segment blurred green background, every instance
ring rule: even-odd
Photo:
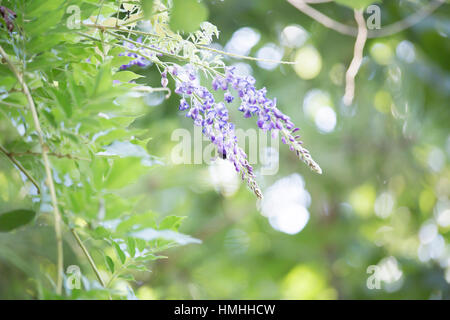
[[[313,174],[282,144],[279,150],[279,170],[275,175],[257,176],[265,197],[261,203],[227,165],[174,165],[170,163],[172,151],[178,142],[170,140],[174,129],[185,128],[192,132],[192,122],[178,114],[176,95],[165,101],[157,94],[148,97],[149,113],[135,125],[150,128],[153,139],[149,145],[150,153],[165,162],[128,191],[129,195],[144,195],[147,203],[160,214],[186,216],[181,231],[201,239],[203,243],[170,250],[165,253],[169,258],[151,264],[152,273],[136,273],[136,297],[145,299],[450,299],[450,125],[450,62],[450,7],[447,3],[432,15],[410,29],[386,38],[368,39],[364,53],[364,60],[356,80],[355,103],[349,107],[342,104],[345,72],[353,56],[354,39],[326,28],[303,14],[285,1],[261,0],[206,1],[210,20],[221,32],[217,47],[234,53],[264,58],[298,61],[296,67],[226,58],[226,62],[256,77],[258,87],[267,86],[269,97],[277,97],[279,108],[291,117],[300,128],[305,145],[323,169],[323,175]],[[23,275],[12,263],[2,263],[2,256],[14,257],[37,253],[32,244],[52,250],[52,238],[33,241],[34,234],[27,234],[28,238],[15,239],[16,252],[6,252],[6,244],[0,253],[0,298],[23,297]],[[382,26],[403,19],[419,9],[429,1],[385,1],[380,5]],[[354,25],[352,10],[334,3],[325,3],[315,7],[337,20]],[[243,119],[235,109],[230,116],[241,128],[255,128],[254,120]],[[146,71],[158,86],[159,78],[154,68]],[[39,249],[40,259],[46,260],[45,249]],[[6,177],[0,171],[0,191]],[[18,258],[24,269],[30,267]]]

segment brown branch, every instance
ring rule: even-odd
[[[328,3],[333,1],[335,0],[304,0],[304,2],[312,4],[324,3]]]
[[[295,62],[286,61],[260,58],[256,58],[254,57],[236,54],[213,48],[203,45],[198,44],[194,44],[198,49],[205,50],[224,55],[232,57],[238,59],[242,59],[256,61],[272,63],[287,64],[295,64]],[[156,34],[132,29],[122,28],[126,25],[114,26],[107,26],[96,24],[82,23],[83,26],[91,28],[94,28],[105,31],[106,30],[113,30],[130,33],[138,35],[153,37],[164,38],[171,40],[178,40],[176,39],[165,36],[161,36]],[[155,50],[155,48],[151,47],[150,50]],[[126,40],[134,44],[131,40]],[[183,57],[179,57],[177,58],[186,59]],[[144,45],[140,44],[141,46],[145,47]],[[167,54],[166,52],[162,54]]]
[[[430,3],[414,14],[402,20],[384,27],[380,30],[368,31],[367,28],[363,10],[355,10],[354,13],[358,28],[343,24],[331,18],[310,6],[306,3],[319,3],[327,1],[315,0],[286,0],[292,5],[302,12],[326,27],[334,30],[342,34],[352,36],[356,36],[356,40],[354,50],[354,56],[346,74],[346,81],[345,94],[343,98],[344,105],[351,105],[354,99],[355,87],[355,79],[362,62],[364,46],[368,38],[385,37],[399,32],[411,27],[427,17],[443,4],[446,0],[435,0]]]
[[[58,158],[66,158],[74,160],[90,161],[90,159],[81,157],[75,155],[69,154],[63,154],[52,152],[47,152],[48,156],[52,156]],[[42,152],[23,151],[25,152],[10,152],[11,155],[16,157],[31,156],[42,156]]]
[[[39,194],[41,193],[40,188],[38,183],[27,170],[23,167],[21,163],[16,160],[13,153],[9,152],[1,145],[0,146],[0,151],[4,153],[10,160],[11,162],[15,164],[18,169],[25,175],[36,188],[37,189],[37,193]]]
[[[331,18],[310,6],[309,6],[305,0],[287,0],[289,3],[302,12],[323,25],[328,28],[336,31],[342,34],[352,36],[356,36],[356,30],[354,27],[346,25],[335,20]]]
[[[106,289],[106,285],[94,261],[86,247],[80,238],[78,234],[74,228],[71,228],[71,231],[75,239],[85,255],[95,274],[101,285]]]
[[[51,169],[51,164],[48,155],[48,148],[45,143],[36,107],[35,105],[29,89],[25,81],[23,76],[16,67],[4,50],[0,44],[0,54],[21,85],[23,92],[27,99],[28,105],[30,109],[35,127],[42,150],[42,156],[44,163],[52,204],[54,217],[55,230],[57,245],[57,279],[56,290],[57,294],[62,294],[63,265],[63,245],[61,227],[61,217],[58,206],[58,202],[56,196],[56,192]]]
[[[358,25],[358,35],[355,44],[354,51],[354,55],[350,65],[346,73],[346,81],[345,94],[343,98],[344,104],[348,106],[352,104],[354,98],[355,90],[355,78],[358,72],[362,62],[363,56],[363,52],[364,48],[367,38],[367,29],[365,20],[363,14],[363,10],[354,10],[355,19]]]
[[[373,38],[384,37],[392,35],[405,30],[415,25],[430,15],[446,2],[444,0],[435,0],[423,7],[417,12],[412,15],[407,17],[404,19],[386,26],[382,27],[382,29],[378,30],[368,31],[368,38]]]
[[[376,38],[389,36],[407,29],[418,23],[430,15],[442,5],[445,3],[445,0],[434,0],[426,6],[422,7],[419,11],[404,19],[394,23],[385,26],[379,30],[369,30],[368,33],[367,38]],[[308,5],[308,3],[320,3],[323,1],[307,0],[286,0],[299,10],[326,27],[345,35],[357,37],[359,28],[341,23],[333,19]]]
[[[0,104],[3,105],[10,107],[19,109],[23,109],[24,107],[18,104],[2,101],[0,101]]]

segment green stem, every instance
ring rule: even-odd
[[[113,273],[111,277],[106,284],[105,288],[110,288],[110,287],[113,282],[122,272],[127,267],[130,262],[130,261],[131,260],[127,261],[117,270]]]
[[[61,228],[61,217],[58,206],[58,201],[57,201],[55,185],[54,185],[50,161],[48,157],[48,148],[45,143],[44,138],[35,104],[28,87],[23,76],[16,67],[4,50],[2,46],[0,46],[0,54],[21,85],[23,92],[27,99],[28,105],[30,109],[35,127],[38,136],[42,151],[42,156],[46,172],[47,182],[49,188],[53,210],[57,248],[57,274],[56,291],[59,296],[62,292],[63,270],[63,244]]]
[[[51,156],[58,158],[66,158],[74,160],[90,161],[90,159],[70,154],[63,154],[51,152],[49,152],[48,155]],[[38,152],[26,151],[22,152],[10,152],[10,155],[15,157],[34,156],[42,156],[42,153]]]
[[[107,287],[103,279],[102,278],[100,273],[95,263],[87,249],[84,245],[78,234],[74,228],[70,229],[70,230],[78,244],[81,248],[93,270],[96,275],[97,278],[103,287],[105,288]]]
[[[18,169],[29,179],[36,188],[37,189],[37,193],[39,194],[41,193],[40,188],[38,183],[31,175],[21,164],[21,163],[17,161],[14,157],[13,153],[8,152],[1,144],[0,147],[0,151],[4,153],[11,161],[11,162],[15,164]]]
[[[184,61],[190,62],[190,59],[188,58],[173,54],[171,54],[153,47],[148,46],[129,39],[120,35],[118,35],[112,32],[107,32],[109,34],[140,47],[159,53],[172,58]],[[116,47],[120,47],[124,49],[129,52],[135,53],[151,61],[160,66],[165,67],[163,63],[158,60],[148,56],[144,55],[138,50],[131,49],[119,44],[109,43],[111,42],[106,42],[106,43]],[[223,76],[225,75],[210,67],[197,62],[191,62],[191,63],[199,66],[217,75]],[[97,42],[102,42],[102,40],[80,32],[77,32],[77,34]]]
[[[104,0],[101,0],[100,8],[99,9],[99,13],[97,15],[95,23],[96,25],[98,22],[98,20],[102,10],[104,4]]]
[[[290,65],[297,64],[294,62],[286,61],[269,59],[257,58],[243,55],[235,54],[216,49],[202,45],[193,43],[197,48],[232,57],[238,59],[242,59],[256,61],[272,63],[287,64],[292,64]],[[134,34],[139,35],[154,37],[176,41],[177,39],[165,36],[162,36],[152,33],[135,30],[124,28],[121,27],[126,25],[116,26],[106,26],[95,24],[89,24],[83,23],[83,26],[104,30],[111,29],[118,31],[126,32]],[[134,43],[128,39],[126,40],[132,43]]]
[[[24,107],[18,104],[2,101],[1,100],[0,104],[2,104],[6,106],[20,109],[23,109]]]

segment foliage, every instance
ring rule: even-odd
[[[441,38],[449,33],[443,26],[448,20],[448,5],[435,18],[389,38],[369,40],[358,77],[354,106],[341,106],[345,66],[353,55],[354,39],[334,33],[283,2],[275,6],[271,0],[184,1],[42,0],[12,1],[1,0],[0,5],[17,15],[0,16],[0,45],[24,78],[37,110],[45,144],[43,149],[22,83],[3,59],[0,65],[0,261],[0,298],[76,299],[235,298],[331,299],[336,298],[449,298],[447,254],[436,255],[437,246],[448,246],[448,225],[443,224],[441,215],[448,207],[449,186],[448,143],[448,46]],[[277,96],[279,109],[292,116],[325,172],[321,177],[298,166],[298,157],[314,169],[307,150],[299,154],[294,141],[294,154],[281,149],[281,172],[275,176],[259,176],[237,159],[239,170],[254,191],[271,194],[269,186],[298,171],[311,204],[305,206],[311,215],[306,228],[294,236],[272,229],[266,218],[258,214],[264,204],[247,191],[227,193],[228,186],[213,180],[210,166],[173,166],[167,160],[174,145],[170,133],[179,127],[192,128],[192,122],[178,114],[183,101],[191,107],[205,100],[179,91],[183,84],[193,84],[198,89],[206,88],[217,104],[233,93],[229,117],[238,127],[248,126],[237,110],[241,100],[235,89],[214,91],[214,83],[226,76],[226,66],[238,63],[251,68],[257,86],[267,85],[270,101]],[[277,43],[287,60],[293,60],[302,49],[311,47],[322,63],[318,75],[309,80],[299,79],[303,65],[277,64],[279,70],[268,73],[261,61],[253,61],[239,54],[226,55],[217,44],[232,39],[234,32],[246,25],[258,31],[259,43],[244,54],[256,54],[268,43]],[[322,11],[353,24],[351,10],[376,3],[383,6],[383,20],[394,22],[415,11],[415,3],[402,8],[389,1],[338,1],[319,5]],[[388,263],[393,256],[403,272],[400,280],[383,283],[383,290],[367,289],[367,266]],[[62,228],[64,271],[58,273],[57,232],[55,236],[55,210],[42,152],[49,156]],[[317,115],[324,104],[337,113],[337,126],[329,133],[317,129]],[[300,46],[293,45],[278,35],[285,26],[299,23],[308,36]],[[82,273],[81,289],[71,289],[67,266],[80,265]],[[401,58],[401,45],[413,44],[415,56],[414,64]],[[174,68],[188,75],[192,67],[195,80],[177,79]],[[423,242],[423,233],[436,227],[436,235],[429,243]],[[58,293],[58,275],[64,275],[64,290]],[[306,101],[313,101],[313,109],[305,107]]]
[[[31,222],[37,212],[35,227],[27,227],[37,232],[49,223],[48,213],[55,210],[53,201],[48,193],[50,185],[45,184],[46,174],[40,155],[44,148],[51,158],[51,171],[56,189],[57,203],[66,229],[70,229],[81,246],[88,241],[96,262],[93,267],[100,283],[90,278],[84,288],[107,290],[109,297],[122,297],[123,293],[113,290],[118,278],[133,282],[132,270],[148,271],[147,263],[164,257],[158,253],[174,246],[200,242],[196,239],[177,232],[182,218],[168,215],[158,223],[158,215],[142,204],[142,196],[130,197],[124,190],[161,163],[147,152],[151,137],[149,130],[134,127],[133,123],[147,112],[140,91],[144,88],[133,81],[143,76],[130,71],[121,71],[120,67],[132,59],[119,54],[125,50],[116,38],[103,30],[86,28],[74,31],[68,22],[74,7],[81,21],[101,22],[106,26],[120,25],[143,17],[138,5],[125,5],[112,1],[33,1],[15,2],[3,1],[4,6],[16,14],[13,27],[2,31],[1,45],[7,53],[3,60],[12,59],[12,67],[5,63],[1,65],[1,130],[3,155],[2,160],[2,212],[13,207],[21,208],[0,214],[0,231],[10,231]],[[36,298],[55,297],[52,292],[59,285],[45,276],[35,279],[36,284],[29,294]],[[19,70],[28,86],[37,109],[45,145],[40,144],[40,132],[33,124],[32,110],[28,109],[27,95],[18,76],[11,71],[13,67]],[[167,13],[156,13],[151,17],[155,27],[168,28],[165,22],[168,17]],[[66,294],[60,297],[82,297],[90,292],[66,289]],[[133,293],[131,287],[126,285],[126,297]],[[58,278],[60,270],[53,270],[50,274]],[[156,12],[165,7],[157,1]],[[16,163],[20,164],[21,171],[13,170]],[[4,259],[16,265],[6,254]],[[64,235],[64,242],[74,242]],[[74,248],[73,253],[79,254],[81,250]],[[18,237],[14,233],[3,237]],[[176,45],[175,40],[167,46]]]

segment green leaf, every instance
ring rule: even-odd
[[[160,255],[155,255],[151,253],[149,253],[143,256],[139,256],[141,257],[136,258],[136,261],[140,262],[144,262],[153,261],[161,259],[166,259],[169,257]],[[149,269],[148,271],[150,271]]]
[[[145,266],[146,265],[140,264],[132,264],[128,266],[128,270],[129,269],[135,270],[143,272],[145,271],[146,272],[150,272],[152,271]],[[139,259],[138,257],[136,260]]]
[[[142,166],[140,158],[132,157],[126,158],[119,158],[115,159],[110,173],[107,178],[105,182],[105,187],[112,189],[118,189],[123,187],[132,183],[143,175],[148,169],[148,167]]]
[[[91,93],[91,97],[94,98],[98,98],[99,95],[106,92],[111,92],[112,77],[110,71],[111,69],[109,65],[105,64],[99,69],[96,77],[94,83]]]
[[[184,245],[192,243],[201,243],[202,241],[185,234],[180,233],[172,230],[157,230],[150,228],[140,230],[132,233],[131,236],[148,241],[158,239],[162,239],[166,240],[173,241],[180,245]]]
[[[114,74],[113,79],[114,80],[118,80],[122,82],[128,82],[135,79],[142,77],[142,76],[137,74],[130,71],[122,71]]]
[[[136,243],[136,247],[137,247],[139,251],[143,251],[146,247],[147,246],[147,242],[145,240],[141,239],[135,239]]]
[[[128,63],[134,59],[133,57],[125,56],[116,56],[112,59],[111,64],[111,66],[114,67],[119,67],[122,65],[128,64]]]
[[[11,231],[24,225],[29,223],[34,218],[36,213],[32,210],[22,209],[18,209],[20,210],[15,210],[7,212],[0,214],[0,232],[6,232]]]
[[[173,0],[173,4],[172,13],[170,19],[170,26],[173,31],[182,31],[188,33],[198,30],[201,23],[207,20],[208,16],[208,11],[206,7],[201,3],[196,0]]]
[[[63,5],[65,1],[63,0],[56,0],[52,1],[31,1],[27,3],[26,12],[27,18],[31,19],[34,17],[40,17],[46,15],[50,11],[51,11],[55,10],[59,8]]]
[[[111,259],[112,258],[106,255],[105,257],[106,263],[110,272],[113,273],[115,269],[113,260]]]
[[[151,18],[153,11],[153,0],[141,0],[141,6],[144,12],[144,18],[148,20]]]
[[[124,275],[120,275],[119,278],[129,281],[134,281],[134,282],[136,281],[133,275],[129,274],[122,274]]]
[[[67,91],[65,86],[64,83],[61,83],[61,87],[57,88],[50,88],[49,92],[54,98],[58,104],[64,111],[66,115],[70,118],[72,115],[72,102],[70,98],[69,92]]]
[[[136,253],[136,243],[133,237],[128,237],[126,241],[127,245],[128,252],[132,258],[133,257],[134,257]]]
[[[90,165],[91,165],[92,178],[93,184],[96,189],[102,189],[104,183],[105,177],[109,171],[110,169],[109,163],[108,163],[107,159],[99,157],[94,157]]]
[[[347,6],[353,9],[363,9],[367,7],[371,4],[377,2],[379,2],[379,0],[336,0],[337,3]]]
[[[91,232],[92,236],[96,239],[105,239],[110,237],[111,232],[102,226],[100,226],[96,228]]]
[[[113,242],[113,245],[117,255],[122,264],[125,263],[126,257],[125,253],[121,250],[120,246],[115,242]]]
[[[168,216],[164,218],[159,225],[159,229],[165,229],[178,230],[178,229],[180,226],[185,217],[177,216]]]
[[[153,212],[148,212],[144,213],[137,213],[132,215],[125,219],[117,226],[116,230],[120,233],[124,233],[128,232],[133,229],[140,228],[145,228],[149,227],[152,228],[156,228],[155,217],[156,214]],[[138,250],[143,250],[138,245]]]

